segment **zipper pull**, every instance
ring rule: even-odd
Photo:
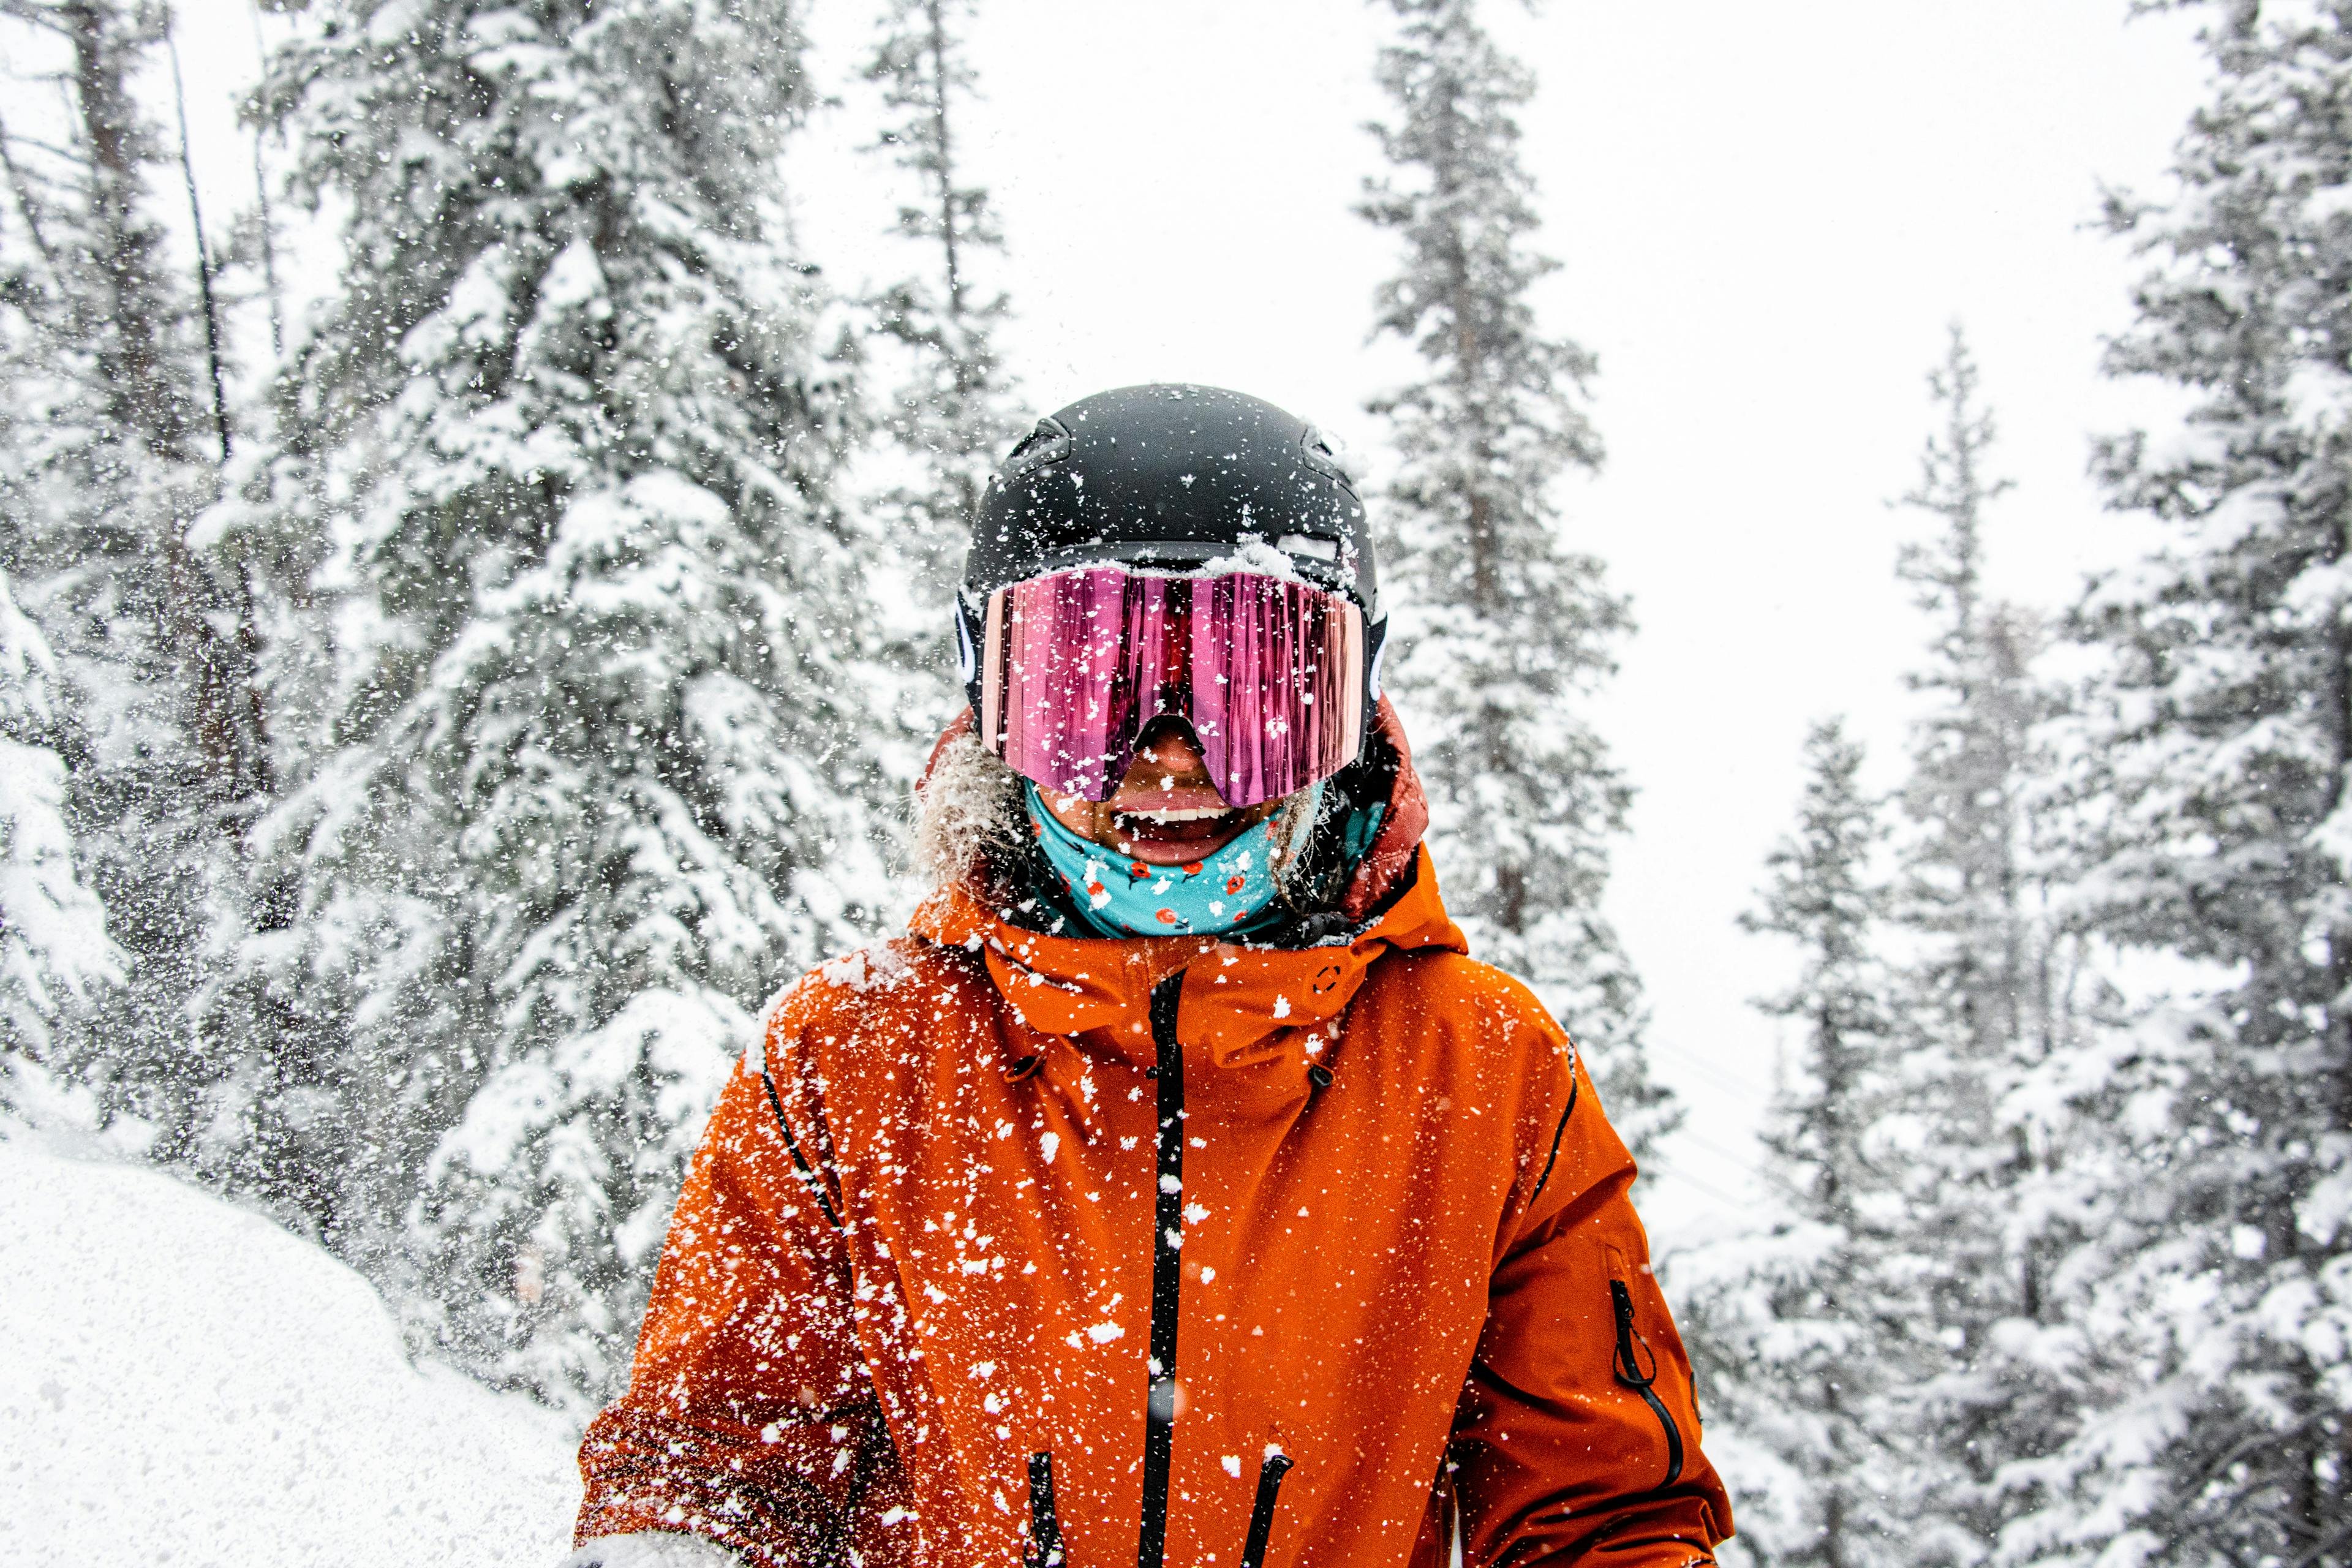
[[[1239,1568],[1260,1568],[1264,1562],[1282,1479],[1295,1463],[1287,1455],[1275,1450],[1263,1458],[1251,1520]]]
[[[1655,1381],[1656,1364],[1653,1354],[1648,1373],[1642,1373],[1637,1349],[1647,1350],[1646,1342],[1641,1340],[1634,1327],[1634,1316],[1629,1290],[1622,1280],[1611,1279],[1610,1289],[1616,1325],[1615,1374],[1620,1382],[1638,1389],[1648,1390]]]

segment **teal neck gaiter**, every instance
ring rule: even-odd
[[[1273,829],[1284,813],[1257,823],[1201,861],[1177,866],[1154,866],[1129,859],[1069,830],[1044,807],[1034,784],[1025,785],[1025,800],[1045,861],[1068,889],[1071,906],[1105,937],[1226,933],[1237,931],[1263,915],[1275,900]]]

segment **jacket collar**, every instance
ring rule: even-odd
[[[1328,942],[1302,948],[1281,948],[1202,937],[1094,939],[1047,935],[1024,928],[991,908],[976,888],[961,885],[940,889],[919,906],[908,924],[913,935],[982,953],[998,990],[1020,1024],[1045,1035],[1079,1037],[1139,1064],[1152,1060],[1148,1020],[1149,993],[1167,974],[1185,970],[1176,1030],[1188,1056],[1229,1068],[1286,1057],[1319,1055],[1372,963],[1389,951],[1467,951],[1465,938],[1446,914],[1423,836],[1428,821],[1426,800],[1393,706],[1383,697],[1367,751],[1387,781],[1385,808],[1375,837],[1350,877],[1339,910],[1347,924]],[[941,739],[941,746],[971,725],[968,710]]]
[[[941,889],[919,907],[909,924],[914,934],[941,945],[980,952],[999,992],[1019,1022],[1043,1034],[1085,1037],[1133,1062],[1150,1062],[1154,1052],[1147,1021],[1150,992],[1166,975],[1184,970],[1176,1031],[1187,1055],[1223,1067],[1242,1067],[1291,1055],[1318,1056],[1374,962],[1389,952],[1467,951],[1466,940],[1446,914],[1425,847],[1415,849],[1412,880],[1381,914],[1329,943],[1293,950],[1200,937],[1084,939],[1041,934],[1003,920],[965,886]]]

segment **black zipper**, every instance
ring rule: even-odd
[[[1556,1163],[1559,1151],[1568,1122],[1575,1109],[1581,1083],[1571,1068],[1570,1094],[1557,1126],[1544,1169],[1528,1201],[1527,1208],[1530,1210],[1546,1185]]]
[[[1667,1446],[1667,1469],[1658,1489],[1672,1486],[1679,1478],[1684,1458],[1683,1439],[1675,1422],[1654,1389],[1656,1373],[1655,1354],[1651,1353],[1648,1372],[1643,1371],[1638,1355],[1650,1350],[1634,1328],[1634,1311],[1628,1289],[1622,1280],[1612,1278],[1609,1283],[1615,1320],[1616,1338],[1612,1369],[1618,1382],[1636,1390],[1655,1415],[1664,1430]]]
[[[836,1229],[842,1228],[840,1218],[827,1195],[824,1184],[803,1156],[796,1138],[782,1108],[777,1089],[766,1063],[763,1047],[759,1073],[769,1102],[795,1168],[829,1223]]]
[[[1030,1542],[1024,1558],[1024,1568],[1060,1568],[1065,1560],[1054,1492],[1051,1452],[1034,1453],[1029,1461],[1031,1523]]]
[[[1183,1100],[1182,1059],[1175,1025],[1183,975],[1181,971],[1153,986],[1148,1008],[1156,1051],[1157,1119],[1153,1255],[1142,1500],[1138,1568],[1164,1568],[1175,1404],[1182,1229]]]

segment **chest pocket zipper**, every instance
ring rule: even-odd
[[[1654,1389],[1657,1370],[1654,1354],[1634,1327],[1634,1311],[1628,1288],[1622,1279],[1612,1279],[1609,1285],[1615,1321],[1615,1344],[1612,1366],[1618,1382],[1637,1391],[1661,1424],[1667,1445],[1667,1468],[1659,1489],[1671,1486],[1678,1479],[1684,1461],[1683,1438],[1673,1417]]]

